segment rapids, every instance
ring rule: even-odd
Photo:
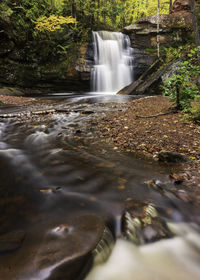
[[[0,279],[9,280],[30,280],[59,279],[76,280],[80,279],[95,280],[127,280],[138,279],[192,279],[196,280],[200,277],[199,262],[200,258],[199,247],[199,212],[190,204],[184,203],[172,195],[167,196],[147,187],[144,182],[153,178],[163,182],[168,181],[169,169],[156,163],[148,162],[135,158],[129,153],[122,153],[111,143],[105,142],[103,134],[100,138],[96,136],[95,131],[100,117],[104,116],[106,111],[124,110],[123,102],[131,97],[119,96],[107,96],[86,94],[79,96],[74,95],[50,96],[39,99],[38,104],[33,106],[32,110],[56,109],[56,112],[46,115],[30,115],[26,109],[13,107],[1,109],[1,113],[12,112],[21,112],[23,116],[0,120],[0,207],[1,211],[0,246]],[[152,244],[137,246],[124,238],[121,222],[124,212],[136,202],[149,202],[154,204],[161,216],[169,225],[173,223],[172,230],[175,236],[170,239],[161,240]],[[88,261],[88,251],[94,255],[94,265]],[[102,233],[107,226],[109,234]],[[168,183],[169,190],[175,187]],[[82,258],[82,262],[75,262]]]

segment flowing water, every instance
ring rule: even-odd
[[[97,31],[99,32],[93,32],[94,44],[94,49],[95,53],[94,58],[95,65],[92,74],[92,86],[94,92],[111,92],[115,93],[131,83],[133,80],[133,50],[131,46],[130,40],[128,36],[119,32]]]
[[[59,279],[74,280],[83,279],[91,265],[88,261],[88,252],[94,251],[94,266],[86,279],[92,280],[173,279],[199,279],[200,244],[198,211],[190,204],[183,202],[170,193],[163,194],[153,189],[149,189],[144,182],[153,178],[163,182],[168,181],[169,170],[157,164],[134,158],[131,154],[119,152],[113,144],[105,142],[103,137],[96,136],[95,131],[98,120],[107,111],[123,110],[123,101],[127,101],[131,97],[89,95],[85,94],[81,96],[51,96],[40,100],[38,105],[32,106],[32,111],[53,109],[57,111],[48,115],[28,114],[25,108],[23,116],[0,121],[0,214],[0,279],[7,280],[30,280]],[[122,221],[124,212],[131,207],[135,207],[138,202],[150,203],[158,209],[162,218],[170,224],[174,237],[145,245],[137,246],[132,242],[123,237]],[[23,111],[21,108],[10,107],[1,110],[1,113]],[[169,182],[167,186],[169,190],[173,187]],[[117,106],[118,101],[121,105]]]

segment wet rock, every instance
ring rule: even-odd
[[[189,171],[185,171],[187,172],[177,174],[173,173],[169,175],[169,178],[172,179],[174,184],[178,185],[184,183],[182,182],[186,182],[192,180],[192,176],[193,177],[191,173]]]
[[[14,251],[18,249],[22,246],[23,241],[25,237],[25,232],[21,230],[17,230],[1,235],[0,236],[0,253],[5,253]]]
[[[146,204],[142,202],[136,202],[134,206],[130,207],[124,214],[122,218],[122,230],[127,239],[131,240],[133,242],[138,245],[154,242],[164,238],[169,238],[173,236],[165,221],[160,217],[155,207],[151,204]]]
[[[186,157],[180,154],[171,152],[160,152],[158,155],[159,162],[160,161],[170,163],[176,163],[185,162],[187,161]]]
[[[181,200],[187,203],[193,202],[192,201],[192,199],[186,191],[182,190],[179,190],[175,192],[175,195]]]
[[[97,215],[89,214],[73,216],[66,219],[66,222],[55,227],[49,230],[45,236],[35,260],[36,270],[44,271],[48,271],[48,280],[58,279],[62,280],[73,280],[78,278],[91,263],[93,252],[96,248],[102,237],[103,236],[106,224],[105,219]]]
[[[88,110],[84,110],[86,111],[82,111],[81,114],[86,114],[87,115],[94,114],[94,111]]]
[[[76,130],[75,134],[79,135],[80,134],[83,132],[79,129],[77,130]]]
[[[166,186],[166,184],[165,184],[159,180],[155,180],[153,179],[151,180],[143,182],[151,189],[154,189],[160,191],[164,192],[163,191],[165,190]]]
[[[174,182],[174,184],[178,184],[176,185],[183,183],[183,182],[185,179],[185,177],[181,175],[177,174],[170,174],[169,176]]]

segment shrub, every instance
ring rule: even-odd
[[[200,74],[200,71],[199,66],[196,65],[196,59],[198,50],[200,50],[200,47],[198,47],[193,50],[192,49],[188,55],[188,59],[185,61],[181,63],[181,66],[177,73],[175,74],[170,78],[166,81],[163,87],[163,94],[170,97],[172,101],[175,101],[177,109],[181,109],[186,111],[190,109],[191,107],[191,103],[197,96],[199,92],[199,90],[195,82],[195,78]]]

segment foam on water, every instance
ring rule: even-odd
[[[108,261],[105,263],[94,267],[85,280],[141,280],[186,280],[195,280],[200,279],[200,269],[199,265],[200,259],[199,251],[200,237],[198,233],[186,226],[183,227],[176,224],[176,232],[182,233],[182,236],[177,236],[171,239],[164,240],[148,245],[144,245],[139,247],[125,240],[119,239],[117,241],[113,251]]]

